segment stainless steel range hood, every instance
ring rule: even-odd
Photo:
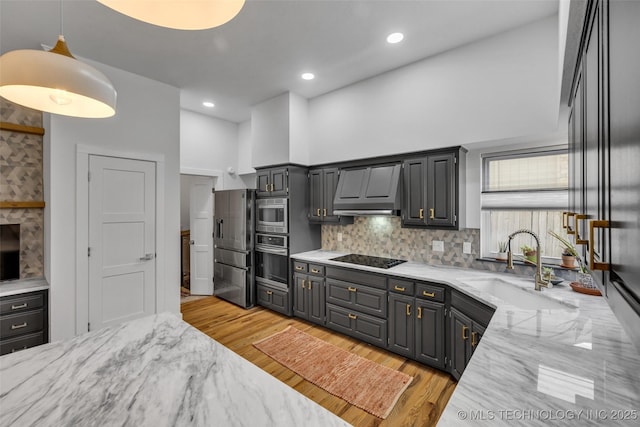
[[[401,197],[400,180],[401,168],[400,164],[386,164],[373,166],[348,169],[341,170],[335,197],[333,214],[345,216],[381,215],[399,215],[401,207]]]

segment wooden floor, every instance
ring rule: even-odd
[[[455,388],[456,383],[449,375],[413,361],[297,318],[287,317],[260,307],[246,310],[215,297],[209,297],[186,303],[180,305],[184,320],[206,334],[275,377],[355,426],[434,426]],[[402,396],[387,419],[382,420],[358,408],[310,383],[253,347],[252,343],[282,330],[288,325],[292,326],[365,358],[413,376],[414,380]]]

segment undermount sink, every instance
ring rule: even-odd
[[[533,290],[533,282],[531,285],[531,290],[524,289],[508,282],[498,279],[468,279],[462,281],[484,292],[488,293],[508,304],[527,310],[560,309],[571,309],[575,307],[540,294]]]

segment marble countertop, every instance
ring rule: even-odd
[[[295,259],[363,270],[419,280],[426,280],[446,284],[496,308],[495,313],[458,384],[439,421],[438,426],[471,425],[475,426],[516,425],[536,426],[559,425],[593,426],[600,425],[640,425],[640,352],[634,346],[604,299],[572,291],[567,282],[539,292],[535,291],[533,279],[516,275],[450,267],[441,267],[409,262],[387,269],[379,269],[329,260],[344,253],[318,250],[292,255]],[[491,288],[498,281],[500,289]],[[495,292],[504,292],[501,298]]]
[[[72,339],[48,344],[0,357],[0,426],[60,426],[64,425],[129,426],[309,426],[349,426],[346,422],[181,320],[173,314],[163,313],[81,335]]]
[[[29,279],[12,280],[4,282],[0,282],[0,297],[8,296],[47,289],[49,289],[49,285],[44,278],[33,278]]]

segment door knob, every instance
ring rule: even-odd
[[[190,240],[189,243],[190,245],[194,245],[195,244],[195,240]]]
[[[154,259],[155,255],[156,254],[150,253],[146,254],[144,254],[146,255],[142,257],[141,256],[140,261],[146,261]]]

